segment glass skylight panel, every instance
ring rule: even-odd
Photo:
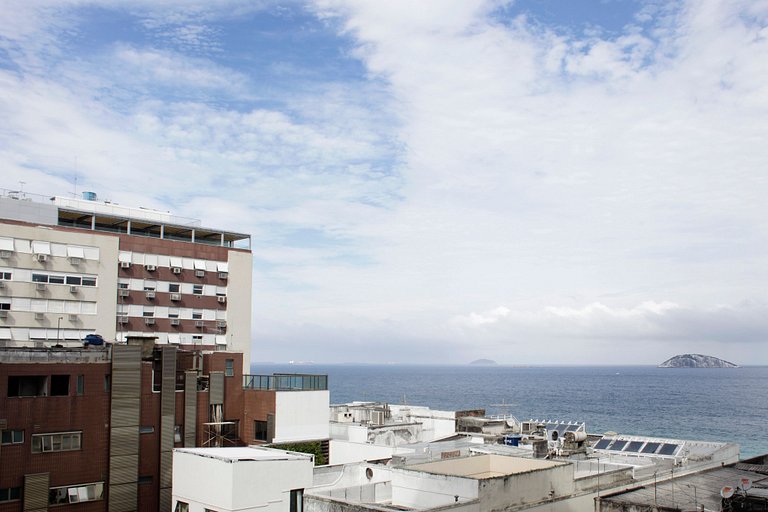
[[[679,445],[675,444],[664,443],[659,451],[660,456],[661,455],[673,455]]]
[[[615,451],[621,451],[627,443],[627,441],[625,440],[616,440],[610,448],[610,450]]]
[[[638,452],[644,443],[643,441],[631,441],[629,443],[624,451],[627,452]]]
[[[662,443],[652,442],[648,442],[645,446],[641,451],[641,453],[651,454],[655,453],[658,448],[661,444]]]
[[[594,448],[597,449],[606,449],[612,440],[613,439],[606,438],[602,438],[595,444]]]

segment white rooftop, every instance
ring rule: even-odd
[[[185,453],[221,460],[227,462],[258,461],[281,460],[304,460],[311,459],[312,455],[254,446],[246,447],[204,448],[178,448],[173,451]]]

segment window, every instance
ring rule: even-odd
[[[69,285],[78,285],[78,286],[82,284],[82,278],[78,276],[66,276],[66,284]]]
[[[143,317],[154,317],[154,308],[149,307],[145,307],[143,310]]]
[[[179,293],[180,291],[180,284],[176,283],[169,283],[169,292],[172,293]]]
[[[47,274],[39,274],[33,273],[32,276],[32,282],[39,283],[48,283],[48,279],[49,279]]]
[[[144,284],[144,288],[143,286],[144,291],[155,291],[157,286],[156,281],[145,281]]]
[[[12,278],[12,273],[10,272],[0,272],[0,280],[11,280]]]
[[[64,284],[66,278],[62,275],[50,275],[49,278],[49,283],[54,284]]]
[[[290,512],[303,512],[303,489],[296,489],[290,491]]]
[[[50,396],[65,396],[69,395],[69,385],[70,375],[51,375],[51,389]]]
[[[82,280],[82,286],[96,287],[96,278],[92,277],[83,277]]]
[[[203,336],[201,335],[193,335],[192,338],[193,343],[202,343],[203,339]]]
[[[192,319],[202,319],[203,315],[202,311],[198,310],[194,310],[192,313]]]
[[[177,443],[181,443],[182,441],[182,426],[180,425],[175,425],[174,428],[174,442]]]
[[[0,488],[0,502],[20,500],[21,496],[21,487],[14,487],[10,488]]]
[[[154,426],[140,426],[139,431],[140,434],[154,433],[155,429],[154,430]]]
[[[22,444],[24,441],[24,430],[2,430],[2,445],[11,444]]]
[[[225,362],[225,375],[226,377],[230,377],[234,376],[234,360],[232,359],[226,359]]]
[[[118,282],[118,288],[121,289],[128,289],[129,287],[129,283],[124,282],[120,282],[119,284]]]
[[[46,396],[47,392],[47,376],[8,376],[8,397],[23,397]]]
[[[84,394],[84,374],[83,376],[82,374],[77,376],[76,389],[76,395],[81,396]]]
[[[179,501],[178,500],[174,509],[174,512],[189,512],[189,504],[185,502]]]
[[[49,504],[53,505],[60,504],[75,503],[100,500],[103,499],[103,481],[97,483],[87,484],[78,486],[62,487],[58,487],[50,488],[49,493]]]
[[[168,318],[179,318],[179,309],[177,308],[169,308],[168,311]]]
[[[138,480],[138,484],[140,485],[145,484],[151,484],[153,480],[153,476],[151,475],[148,475],[144,476],[139,476]]]
[[[109,393],[111,388],[111,375],[107,373],[104,377],[104,392]]]
[[[193,285],[193,294],[200,295],[204,294],[203,293],[203,285],[200,285],[197,284]]]
[[[0,310],[4,310],[7,311],[11,309],[11,303],[9,302],[0,302]]]
[[[268,441],[267,434],[267,421],[256,420],[254,423],[254,439],[262,441]]]
[[[63,433],[33,434],[31,439],[32,453],[54,452],[67,451],[75,451],[81,449],[82,432],[65,432]]]

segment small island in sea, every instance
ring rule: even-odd
[[[490,366],[497,365],[497,362],[493,360],[487,359],[478,359],[469,363],[470,365],[483,366]]]
[[[682,354],[673,357],[658,365],[659,368],[737,368],[740,366],[716,357],[699,354]]]

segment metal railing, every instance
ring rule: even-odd
[[[283,391],[328,390],[328,379],[327,375],[312,374],[284,374],[262,375],[249,375],[247,374],[243,376],[243,385],[244,389]]]

